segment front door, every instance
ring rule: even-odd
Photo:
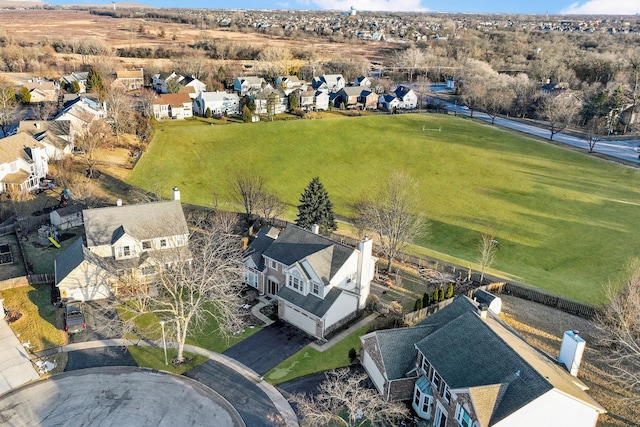
[[[273,295],[277,294],[278,290],[278,283],[269,279],[267,281],[267,293]]]

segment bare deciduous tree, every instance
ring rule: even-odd
[[[120,317],[130,326],[139,316],[152,313],[165,322],[170,335],[177,343],[177,363],[184,360],[183,352],[187,337],[207,326],[217,325],[214,330],[208,328],[207,333],[212,333],[227,339],[243,326],[243,319],[238,314],[238,307],[243,303],[241,299],[243,271],[242,255],[238,237],[222,231],[215,220],[202,223],[191,224],[188,249],[180,248],[152,252],[146,262],[152,265],[155,272],[154,280],[148,284],[130,278],[124,281],[117,294],[127,303],[122,305],[124,314]]]
[[[83,159],[87,166],[87,177],[93,178],[95,168],[99,161],[97,152],[100,148],[104,148],[113,142],[113,136],[110,126],[103,120],[95,120],[90,124],[88,128],[77,133],[75,139],[74,146],[84,151]]]
[[[114,134],[116,138],[116,145],[119,145],[119,138],[124,129],[127,125],[131,110],[131,101],[124,86],[119,84],[111,86],[105,97],[108,117]]]
[[[235,201],[243,206],[247,220],[250,221],[252,217],[256,212],[259,204],[265,193],[265,179],[256,171],[246,169],[244,170],[238,170],[231,174],[228,182],[231,194]]]
[[[19,106],[15,96],[15,90],[5,78],[0,78],[0,130],[2,133],[2,137],[8,136],[8,133],[13,125],[19,120]]]
[[[548,95],[543,101],[539,114],[548,122],[550,134],[549,140],[553,140],[554,135],[563,130],[569,125],[578,111],[579,107],[576,99],[570,96],[566,96],[560,95],[556,96]]]
[[[284,202],[274,193],[263,192],[259,197],[256,209],[256,213],[263,218],[268,222],[270,222],[283,214],[285,210],[286,206]]]
[[[424,218],[416,214],[418,210],[417,184],[408,176],[401,173],[393,173],[389,178],[387,183],[380,193],[372,197],[366,197],[356,203],[356,220],[364,229],[371,230],[379,236],[383,253],[387,260],[387,270],[390,270],[393,258],[410,242],[424,233],[428,224]]]
[[[497,254],[498,246],[498,242],[492,234],[483,233],[479,241],[477,246],[478,250],[478,256],[477,261],[480,266],[481,270],[481,276],[480,281],[482,282],[484,279],[485,270],[491,266],[495,260]]]
[[[606,348],[605,361],[615,372],[614,378],[616,378],[629,389],[634,391],[633,396],[640,396],[640,261],[636,260],[630,266],[630,279],[620,288],[610,284],[604,288],[608,302],[605,307],[601,310],[596,318],[596,324],[602,331],[600,337]]]
[[[356,427],[368,425],[397,425],[400,420],[408,415],[408,411],[405,405],[395,402],[385,402],[377,391],[364,385],[367,380],[366,374],[351,374],[347,368],[326,373],[327,379],[320,384],[318,394],[314,396],[302,395],[294,395],[293,400],[301,417],[301,426],[321,426],[340,425],[350,427]]]

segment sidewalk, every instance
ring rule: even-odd
[[[0,319],[0,395],[12,390],[32,381],[38,380],[40,377],[38,373],[35,369],[27,352],[9,326],[5,319]]]
[[[377,313],[373,313],[361,320],[347,329],[344,330],[332,338],[327,342],[321,345],[314,342],[308,345],[317,351],[322,352],[327,350],[342,340],[347,336],[369,323],[380,315]]]

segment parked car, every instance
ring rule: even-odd
[[[78,333],[86,330],[86,325],[84,313],[83,306],[76,302],[67,302],[66,306],[64,319],[65,323],[64,327],[66,332],[70,334]]]

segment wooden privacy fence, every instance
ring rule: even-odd
[[[33,286],[44,285],[49,285],[55,283],[55,279],[54,275],[50,274],[31,274],[27,276],[27,277],[29,284]]]
[[[454,298],[450,298],[440,302],[410,313],[407,313],[403,318],[405,324],[410,326],[414,325],[424,319],[428,316],[436,312],[445,307],[455,300]]]
[[[594,318],[598,310],[594,307],[547,293],[540,290],[531,288],[520,284],[511,283],[507,282],[501,292],[515,296],[519,298],[529,300],[549,306],[554,307],[571,314],[590,319]]]
[[[11,225],[1,226],[0,229],[0,236],[3,236],[15,233],[15,225],[13,224],[9,224]]]

